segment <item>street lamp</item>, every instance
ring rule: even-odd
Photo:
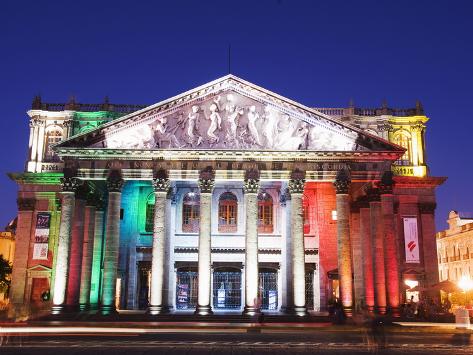
[[[473,280],[469,277],[465,275],[463,275],[458,282],[458,287],[464,292],[465,296],[465,307],[467,304],[467,292],[473,289]]]

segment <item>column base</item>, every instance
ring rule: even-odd
[[[350,306],[343,306],[343,310],[346,317],[348,318],[352,318],[353,316],[353,308]]]
[[[66,313],[66,305],[55,305],[51,307],[51,314],[54,315],[61,315],[65,313]]]
[[[91,309],[90,305],[88,304],[79,304],[79,309],[81,312],[88,311]]]
[[[285,313],[290,315],[294,315],[300,317],[305,317],[309,315],[306,306],[292,306],[294,307],[289,307],[285,308]]]
[[[118,313],[114,305],[101,305],[100,309],[100,313],[104,316],[111,316],[118,315]]]
[[[165,314],[169,313],[169,309],[167,306],[159,305],[149,305],[146,314],[154,316],[155,315]]]
[[[395,318],[399,318],[400,316],[400,311],[399,307],[392,307],[390,312],[392,317]]]
[[[368,313],[373,314],[375,313],[375,306],[373,305],[368,305],[367,304],[366,309],[368,312]]]
[[[261,314],[261,310],[257,307],[251,306],[245,306],[243,311],[242,314],[248,316],[256,316]]]
[[[212,315],[214,313],[209,305],[204,306],[198,305],[197,306],[194,314],[197,315],[204,316],[208,315]]]
[[[382,315],[386,315],[387,311],[387,310],[386,306],[377,306],[376,309],[378,314]]]

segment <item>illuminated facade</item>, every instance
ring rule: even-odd
[[[148,309],[150,314],[191,311],[201,315],[233,310],[251,315],[259,312],[285,312],[303,315],[309,310],[325,310],[330,301],[339,296],[348,315],[363,305],[382,314],[391,311],[394,315],[405,296],[401,284],[413,277],[425,286],[438,281],[435,245],[435,188],[445,180],[429,176],[424,157],[424,135],[427,118],[419,104],[413,109],[310,108],[231,75],[148,107],[117,105],[45,104],[37,97],[30,112],[30,147],[26,171],[9,175],[19,184],[17,241],[11,298],[14,305],[29,305],[33,296],[50,287],[52,313],[97,307],[105,314],[121,309]]]
[[[473,218],[461,218],[457,211],[450,211],[447,221],[449,225],[448,229],[437,233],[437,247],[439,271],[439,277],[440,281],[449,280],[457,282],[463,277],[467,277],[471,278],[473,275]]]

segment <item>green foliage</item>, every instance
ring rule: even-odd
[[[12,266],[7,260],[3,258],[3,255],[0,255],[0,292],[3,293],[7,293],[9,289],[11,281],[11,278]]]

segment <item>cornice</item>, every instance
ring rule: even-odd
[[[393,177],[395,184],[395,188],[408,188],[412,187],[416,188],[421,187],[434,187],[442,185],[447,179],[447,177],[420,177],[398,176]]]
[[[31,173],[25,172],[27,173],[8,173],[9,178],[19,184],[29,184],[50,185],[60,185],[60,180],[63,176],[63,173]]]

